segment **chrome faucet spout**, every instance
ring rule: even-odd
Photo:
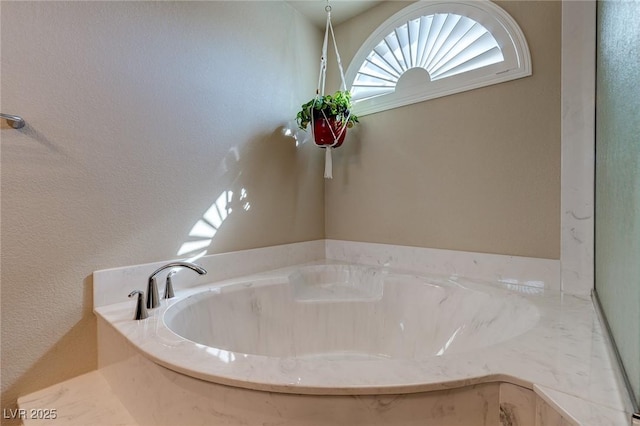
[[[205,269],[198,265],[190,262],[180,261],[172,262],[162,266],[152,273],[149,278],[148,283],[146,306],[149,310],[160,306],[160,300],[157,287],[156,276],[157,274],[166,269],[180,267],[185,267],[195,271],[202,276],[208,272]],[[165,298],[173,297],[173,288],[171,287],[165,290]],[[171,286],[169,278],[168,283],[168,287]]]
[[[207,272],[205,269],[198,265],[190,262],[180,261],[172,262],[165,265],[159,268],[151,274],[150,279],[155,277],[158,273],[164,270],[169,268],[180,267],[185,267],[193,270],[202,275],[206,274]]]

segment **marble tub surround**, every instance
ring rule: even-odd
[[[536,406],[539,423],[543,425],[570,425],[574,426],[587,425],[628,425],[630,422],[630,412],[613,409],[609,407],[598,404],[593,404],[580,398],[540,385],[534,385],[535,392],[541,401]]]
[[[263,426],[267,424],[283,426],[386,426],[390,425],[421,426],[427,424],[436,426],[533,426],[532,419],[533,406],[522,404],[522,399],[510,399],[514,391],[503,392],[505,384],[489,383],[423,394],[355,396],[316,396],[259,392],[194,381],[163,368],[138,355],[129,357],[89,375],[79,377],[30,395],[21,401],[21,409],[31,410],[53,401],[60,407],[56,419],[47,421],[46,425],[83,426],[133,426],[138,425],[161,426],[190,425]],[[99,398],[106,392],[118,392],[124,401],[117,411],[104,409],[92,410],[94,406],[101,405]],[[25,418],[25,426],[43,424],[42,420]],[[499,422],[504,413],[509,417],[510,423]],[[158,392],[170,386],[174,392]]]
[[[564,293],[589,295],[594,287],[594,202],[595,154],[596,40],[596,1],[562,1],[561,98],[562,111],[561,132],[561,239],[562,289]]]
[[[533,398],[525,398],[512,388],[505,392],[501,383],[483,383],[431,392],[379,395],[311,395],[250,390],[193,379],[165,368],[151,361],[125,342],[120,334],[100,321],[100,331],[110,346],[102,353],[100,370],[115,392],[121,394],[128,411],[143,425],[232,425],[263,426],[267,424],[286,426],[362,426],[385,425],[421,426],[427,424],[436,426],[506,426],[500,422],[501,407],[505,408],[514,418],[527,419],[534,408],[529,404]],[[510,426],[531,426],[533,422],[510,423]],[[523,389],[524,393],[533,394],[529,389]],[[163,389],[173,389],[169,393]]]
[[[183,288],[211,282],[297,264],[308,262],[325,258],[325,244],[323,239],[314,241],[288,244],[269,247],[231,252],[204,256],[193,261],[208,270],[208,275],[200,276],[187,273],[179,268],[174,278],[174,287]],[[137,289],[146,291],[147,283],[150,274],[158,268],[170,262],[170,260],[158,262],[100,270],[93,273],[93,304],[94,308],[128,300],[128,295],[132,290]],[[164,275],[160,275],[158,279],[158,287],[161,292],[164,287]]]
[[[242,420],[216,409],[220,399],[216,401],[211,392],[207,395],[198,388],[198,382],[185,383],[188,379],[155,364],[137,353],[124,342],[116,347],[121,357],[111,358],[114,353],[104,356],[102,368],[20,398],[19,407],[29,413],[36,412],[46,406],[56,406],[55,419],[47,420],[47,425],[82,426],[123,426],[175,424],[236,425],[240,422],[246,425],[256,424],[262,426],[268,416],[275,417],[279,425],[284,426],[389,425],[395,420],[402,425],[423,425],[428,421],[431,425],[444,426],[449,424],[471,426],[532,426],[625,425],[627,419],[623,413],[592,404],[586,404],[578,399],[561,401],[571,406],[572,416],[564,409],[558,407],[555,401],[548,403],[549,394],[562,394],[551,390],[535,387],[535,391],[508,383],[491,383],[425,394],[360,397],[336,397],[319,402],[311,397],[269,394],[257,400],[244,398],[233,403],[246,419],[249,412],[252,420]],[[280,399],[294,403],[297,415],[295,420],[287,421],[282,411],[277,412],[272,404],[264,404],[265,399]],[[182,393],[193,392],[192,398],[175,401],[172,393],[149,392],[148,388],[162,388],[168,384],[175,388],[177,383]],[[347,413],[335,409],[353,401],[358,398],[359,411]],[[43,424],[43,420],[25,414],[23,422],[26,426]],[[220,386],[218,390],[228,395],[232,393],[231,388]],[[124,405],[116,395],[115,389],[127,400]],[[132,367],[135,373],[130,377],[125,373]],[[131,381],[142,376],[143,383]],[[166,416],[164,407],[172,407]],[[572,398],[564,393],[560,398]],[[327,412],[318,412],[322,406]],[[246,411],[242,404],[250,406]],[[110,329],[106,334],[116,332]],[[128,351],[131,356],[122,355]]]
[[[553,260],[425,248],[334,240],[316,240],[205,256],[195,261],[209,271],[206,276],[196,276],[178,270],[173,284],[179,289],[206,283],[318,260],[329,259],[358,264],[386,267],[423,274],[436,274],[454,278],[466,277],[518,286],[523,285],[535,288],[560,289],[560,261]],[[134,289],[146,290],[148,276],[159,267],[172,260],[100,270],[93,273],[93,292],[94,308],[128,300],[127,295]],[[159,285],[164,277],[160,276]]]
[[[536,390],[535,386],[559,392],[594,408],[590,413],[618,415],[606,423],[585,421],[579,424],[614,425],[625,416],[626,405],[624,387],[617,381],[613,361],[606,346],[602,330],[590,300],[561,294],[557,291],[498,282],[488,283],[461,277],[454,278],[433,275],[419,276],[435,287],[453,286],[487,294],[492,298],[506,297],[523,303],[519,307],[532,306],[540,316],[532,326],[521,333],[488,346],[412,359],[402,358],[371,359],[325,358],[257,355],[209,346],[180,337],[166,326],[164,313],[190,296],[205,292],[222,292],[227,288],[276,285],[298,271],[300,267],[291,267],[177,291],[177,299],[166,301],[145,321],[131,321],[133,305],[130,301],[95,308],[99,318],[101,366],[120,364],[104,361],[103,349],[121,346],[125,340],[137,359],[151,360],[171,371],[202,379],[201,386],[229,386],[269,392],[269,395],[293,393],[311,395],[386,395],[411,394],[455,389],[464,386],[500,381]],[[405,310],[421,309],[421,300],[406,300]],[[108,334],[120,337],[123,341],[117,344],[107,342],[102,338]]]
[[[268,392],[265,401],[287,392],[303,392],[309,395],[320,394],[386,395],[396,392],[421,393],[458,388],[462,386],[501,381],[534,391],[540,402],[535,409],[559,410],[565,424],[604,425],[628,424],[630,404],[616,374],[617,370],[590,300],[582,295],[575,297],[560,293],[560,261],[344,241],[320,240],[224,254],[206,256],[196,261],[210,271],[206,277],[188,276],[178,277],[175,283],[177,298],[152,311],[152,317],[142,322],[131,321],[132,303],[126,296],[132,289],[145,287],[148,274],[167,261],[94,272],[94,309],[98,317],[100,370],[107,378],[120,377],[119,367],[134,359],[151,363],[162,374],[179,381],[197,380],[180,373],[193,374],[194,369],[206,380],[214,378],[224,384],[196,381],[203,386],[250,386]],[[469,352],[445,354],[420,361],[369,359],[350,363],[331,360],[319,364],[313,359],[286,357],[274,362],[273,357],[246,354],[193,343],[168,330],[162,318],[168,307],[202,291],[213,291],[249,280],[276,283],[284,276],[294,275],[298,264],[309,265],[326,262],[350,263],[426,277],[438,283],[470,287],[477,286],[520,298],[537,310],[541,317],[531,329],[513,338]],[[361,382],[335,390],[322,384],[320,379],[337,380],[353,373],[361,375]],[[116,344],[104,336],[118,337],[118,346],[126,341],[127,355],[107,356],[104,351]],[[378,373],[385,371],[389,381],[379,383]],[[563,396],[556,405],[550,395]],[[122,381],[108,379],[111,386]]]
[[[448,250],[335,240],[325,240],[326,248],[326,258],[352,263],[390,267],[397,270],[404,270],[422,274],[434,274],[452,277],[466,277],[488,281],[556,290],[560,290],[560,262],[556,260],[489,254]]]
[[[121,363],[104,367],[105,375],[114,383],[113,387],[124,392],[129,399],[129,409],[134,417],[144,419],[141,423],[150,425],[201,424],[262,426],[266,424],[275,424],[283,426],[387,426],[392,425],[415,426],[431,425],[438,426],[518,426],[549,425],[553,423],[535,423],[536,404],[540,402],[531,390],[506,383],[485,383],[438,391],[419,393],[380,395],[332,395],[318,396],[251,391],[187,380],[182,376],[166,371],[145,359],[133,357]],[[171,399],[171,395],[145,394],[136,391],[141,388],[163,388],[170,383],[177,387],[185,397],[178,400]],[[144,371],[143,383],[135,383],[127,371]],[[559,416],[550,408],[547,415],[551,418]],[[165,410],[165,406],[171,406],[171,410]],[[204,408],[194,411],[195,406]],[[207,420],[203,421],[203,413]]]

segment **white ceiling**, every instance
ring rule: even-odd
[[[382,0],[332,0],[328,3],[331,7],[331,21],[334,26],[351,18],[382,2]],[[326,13],[325,8],[327,4],[327,0],[298,0],[296,1],[288,1],[288,3],[300,12],[318,27],[324,28],[326,23]]]

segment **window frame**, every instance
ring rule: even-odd
[[[383,22],[364,42],[354,56],[345,75],[346,86],[351,90],[356,77],[365,60],[377,45],[388,35],[411,20],[439,13],[451,13],[468,17],[485,27],[497,41],[505,59],[501,62],[430,82],[428,75],[421,79],[411,78],[408,84],[396,85],[394,92],[362,100],[354,99],[353,112],[361,116],[378,112],[478,88],[525,77],[532,75],[531,55],[524,34],[516,22],[505,10],[488,0],[466,0],[454,1],[422,0],[405,7]]]

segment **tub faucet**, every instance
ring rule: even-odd
[[[137,299],[136,308],[134,316],[134,320],[142,320],[148,318],[148,312],[144,304],[143,300],[144,296],[144,292],[140,290],[133,290],[128,296],[129,298],[133,297],[137,295]]]
[[[165,299],[169,299],[174,297],[175,296],[172,282],[173,276],[178,272],[174,269],[168,273],[166,277],[166,281],[164,294],[162,298]]]
[[[147,309],[152,309],[158,307],[160,303],[156,279],[156,275],[165,269],[179,267],[185,267],[195,271],[202,276],[208,272],[205,269],[198,265],[188,262],[179,261],[169,263],[159,268],[150,275],[148,282],[146,305]],[[173,297],[173,290],[170,278],[167,282],[167,288],[165,288],[165,298]]]

